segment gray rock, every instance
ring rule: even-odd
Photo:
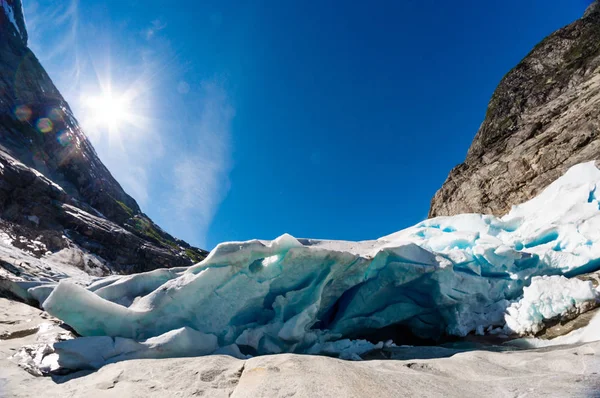
[[[429,217],[475,212],[502,215],[509,211],[512,205],[524,202],[536,195],[571,166],[584,161],[600,159],[600,29],[600,8],[598,0],[591,5],[582,18],[550,35],[535,47],[528,56],[504,77],[491,98],[485,119],[475,137],[464,162],[454,168],[431,202]]]
[[[0,341],[0,397],[29,397],[33,396],[56,397],[74,396],[97,397],[163,397],[167,396],[240,397],[477,397],[485,396],[502,397],[595,397],[600,389],[600,342],[533,350],[494,352],[478,350],[469,351],[451,350],[433,347],[398,348],[390,360],[346,361],[332,358],[289,354],[256,357],[248,360],[241,360],[221,355],[187,358],[151,359],[124,361],[107,365],[94,372],[86,371],[60,376],[36,377],[32,371],[36,364],[22,360],[33,354],[33,361],[44,360],[49,342],[72,337],[65,334],[57,320],[42,312],[22,304],[0,299],[0,317],[5,323],[0,325],[0,333],[10,333],[13,338]]]

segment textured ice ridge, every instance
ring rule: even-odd
[[[429,219],[412,227],[374,241],[349,242],[297,239],[285,234],[273,241],[228,242],[218,245],[204,261],[187,269],[158,270],[143,274],[103,279],[85,288],[65,281],[58,284],[42,305],[49,313],[63,320],[84,336],[108,336],[130,339],[144,344],[115,344],[111,338],[113,357],[124,356],[132,346],[146,357],[153,355],[154,339],[177,341],[160,350],[162,356],[170,352],[175,356],[227,352],[238,356],[286,352],[342,354],[349,358],[373,348],[374,344],[358,340],[388,326],[399,325],[418,337],[435,338],[443,334],[462,335],[491,326],[504,327],[507,308],[523,296],[523,290],[536,275],[564,275],[570,277],[600,268],[600,212],[596,186],[600,183],[600,171],[591,162],[575,166],[537,197],[512,209],[505,217],[471,214]],[[57,353],[67,360],[74,341],[56,344]],[[519,328],[528,330],[528,317],[520,317]],[[46,287],[36,295],[42,300],[51,291]],[[547,284],[548,288],[560,288],[561,283]],[[564,294],[579,294],[568,289]],[[117,345],[125,349],[115,351]]]

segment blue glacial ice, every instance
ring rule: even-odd
[[[159,270],[137,275],[105,278],[85,287],[66,281],[60,282],[43,303],[45,309],[71,326],[81,335],[93,338],[110,353],[100,359],[83,357],[83,362],[97,364],[121,358],[198,355],[214,353],[227,353],[238,356],[287,352],[332,354],[352,358],[377,346],[365,340],[375,331],[391,326],[400,326],[421,338],[436,338],[445,334],[463,336],[473,331],[506,325],[507,309],[519,301],[534,277],[549,275],[573,276],[600,268],[600,212],[596,189],[600,182],[600,170],[591,162],[574,166],[535,198],[512,209],[506,216],[499,218],[489,215],[470,214],[430,219],[409,228],[373,241],[351,242],[298,239],[286,234],[272,241],[229,242],[218,245],[203,262],[186,269]],[[65,342],[54,345],[57,352],[68,363],[79,343]],[[533,330],[527,323],[539,320],[516,315],[519,332]],[[570,285],[561,297],[567,301],[572,290]],[[562,289],[563,283],[547,284],[554,289]],[[394,343],[403,344],[402,337],[397,336]]]

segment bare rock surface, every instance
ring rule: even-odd
[[[480,213],[502,215],[508,212],[512,206],[524,202],[533,197],[573,165],[585,161],[600,159],[600,19],[600,8],[597,1],[592,4],[583,17],[546,38],[540,43],[512,70],[504,77],[491,98],[485,119],[475,137],[464,162],[454,168],[431,202],[430,217],[468,213]]]
[[[323,357],[288,354],[257,357],[247,360],[241,360],[226,356],[214,356],[187,358],[131,360],[106,365],[97,371],[47,377],[36,376],[28,372],[20,360],[19,353],[25,346],[31,349],[42,347],[50,341],[49,334],[68,333],[57,320],[38,310],[21,303],[0,298],[0,334],[11,338],[0,338],[0,397],[63,397],[67,396],[106,397],[124,396],[131,397],[195,396],[214,397],[353,397],[377,396],[382,397],[477,397],[484,396],[507,397],[595,397],[600,389],[600,341],[577,346],[532,350],[499,352],[450,350],[440,347],[397,347],[392,357],[398,359],[355,362]]]

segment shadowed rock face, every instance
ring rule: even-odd
[[[136,201],[126,193],[100,160],[90,142],[81,129],[71,110],[35,56],[27,46],[27,34],[20,0],[0,0],[0,218],[14,225],[23,235],[48,237],[65,235],[68,239],[56,239],[46,245],[57,250],[68,244],[74,244],[103,258],[111,269],[118,272],[139,272],[161,267],[184,266],[197,262],[206,256],[205,252],[167,234],[142,213]]]
[[[453,169],[445,182],[432,200],[429,217],[475,212],[502,215],[509,211],[511,206],[528,200],[565,172],[571,165],[600,158],[600,4],[597,0],[588,9],[582,18],[552,34],[536,46],[529,55],[504,77],[491,98],[485,119],[475,137],[464,162]]]

